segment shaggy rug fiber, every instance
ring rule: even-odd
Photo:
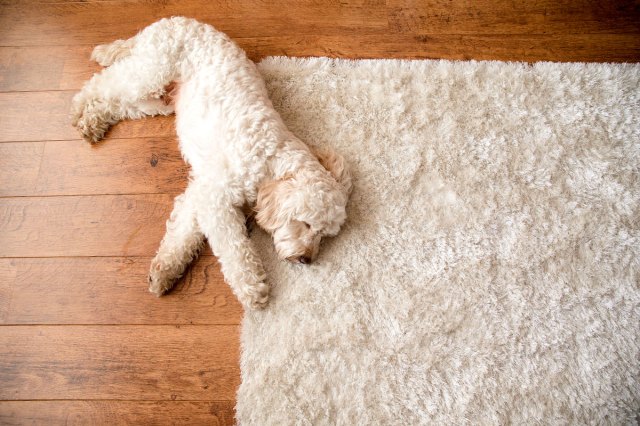
[[[347,224],[336,238],[324,241],[317,263],[307,266],[277,261],[269,237],[256,229],[252,236],[264,258],[274,297],[267,311],[246,313],[242,331],[242,383],[238,391],[237,418],[240,424],[277,425],[293,424],[334,425],[501,424],[636,423],[640,405],[640,65],[414,61],[352,61],[321,59],[268,58],[259,65],[274,102],[292,131],[311,144],[332,146],[345,156],[353,171],[354,183]]]

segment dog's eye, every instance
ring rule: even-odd
[[[308,223],[304,222],[303,223],[307,229],[311,229],[311,227]]]

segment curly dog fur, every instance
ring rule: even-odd
[[[98,46],[93,51],[92,58],[107,68],[93,76],[72,100],[72,122],[89,142],[98,142],[112,124],[124,119],[133,119],[151,115],[176,113],[176,126],[182,155],[191,168],[189,183],[185,193],[176,198],[174,208],[166,227],[166,234],[151,265],[149,277],[150,291],[159,296],[170,289],[199,251],[206,237],[221,265],[225,278],[241,302],[248,308],[263,308],[268,302],[269,290],[261,260],[247,235],[243,207],[248,205],[256,209],[256,222],[272,235],[278,256],[293,262],[309,263],[316,257],[322,236],[335,236],[346,219],[345,209],[351,188],[351,179],[342,157],[332,152],[314,152],[288,130],[269,99],[262,77],[243,51],[224,34],[205,24],[181,16],[155,22],[132,38]],[[178,81],[178,90],[172,102],[166,103],[166,87]]]

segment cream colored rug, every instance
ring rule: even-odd
[[[355,187],[349,206],[349,220],[340,236],[324,242],[316,265],[296,266],[277,261],[269,238],[259,231],[253,232],[275,289],[269,310],[245,315],[242,334],[242,384],[238,392],[237,415],[240,424],[273,425],[346,425],[635,423],[640,407],[640,65],[631,65],[418,61],[357,61],[269,58],[260,65],[275,104],[292,130],[311,144],[333,146],[345,156],[353,169]]]

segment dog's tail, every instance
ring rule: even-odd
[[[105,67],[109,66],[119,59],[129,56],[131,54],[131,50],[135,44],[135,37],[125,40],[117,40],[113,42],[96,46],[93,50],[90,58]]]

